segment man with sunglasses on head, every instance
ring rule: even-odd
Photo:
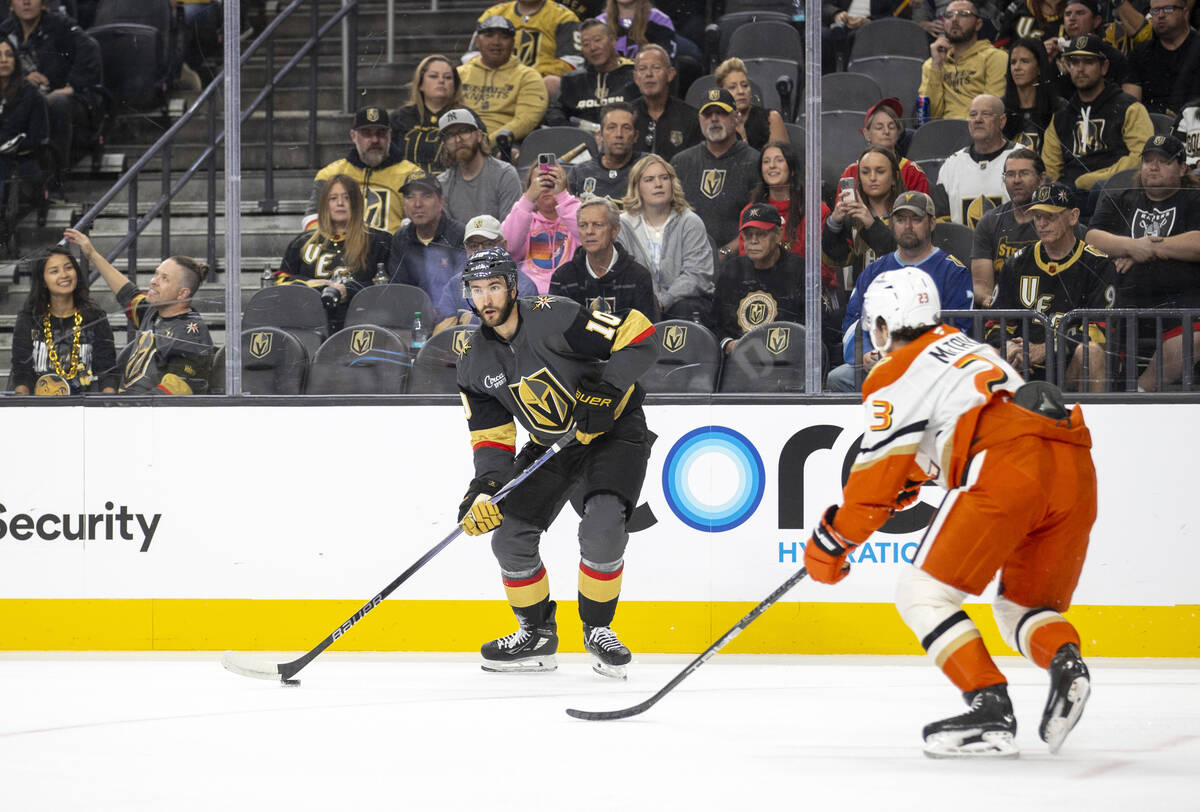
[[[1152,40],[1136,47],[1130,57],[1132,81],[1140,86],[1131,94],[1141,100],[1150,113],[1166,113],[1177,119],[1185,103],[1200,93],[1200,34],[1190,26],[1188,19],[1190,5],[1182,0],[1151,0],[1149,12],[1153,34]]]
[[[930,118],[966,119],[972,100],[981,93],[1004,97],[1008,67],[1008,54],[978,36],[983,21],[973,0],[952,0],[944,14],[944,33],[930,45],[931,58],[922,65],[922,78],[918,94],[930,99]]]

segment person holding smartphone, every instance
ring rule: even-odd
[[[555,269],[571,259],[580,244],[577,216],[580,201],[567,190],[567,175],[553,153],[542,153],[528,171],[524,192],[503,222],[502,229],[513,260],[517,262],[521,271],[535,282],[538,294],[547,294]]]

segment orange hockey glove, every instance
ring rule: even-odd
[[[835,530],[833,526],[833,521],[838,508],[835,504],[826,510],[805,547],[804,563],[809,576],[821,583],[834,584],[846,577],[850,570],[850,564],[847,560],[848,553],[855,545]]]

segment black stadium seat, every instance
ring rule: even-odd
[[[712,74],[706,74],[696,79],[689,87],[685,97],[685,102],[698,109],[708,100],[708,91],[716,87],[715,78]],[[751,85],[752,97],[761,100],[761,106],[767,109],[774,109],[779,110],[781,106],[781,99],[773,83],[765,88],[751,77]],[[785,121],[789,118],[786,114]]]
[[[413,394],[455,394],[459,391],[456,378],[456,365],[459,354],[467,348],[476,332],[477,328],[472,325],[444,330],[430,338],[417,355],[409,381],[409,392]]]
[[[285,331],[275,328],[261,327],[243,331],[241,336],[242,392],[257,395],[295,395],[303,392],[308,360],[308,355],[297,339]]]
[[[711,393],[715,391],[721,365],[721,350],[716,337],[704,326],[690,321],[673,319],[657,323],[654,340],[660,346],[656,363],[639,380],[649,393]]]
[[[262,327],[276,327],[293,335],[305,349],[309,358],[314,357],[319,347],[329,336],[328,321],[320,294],[314,289],[304,285],[294,284],[262,288],[255,293],[244,310],[242,322],[243,329]]]
[[[582,144],[585,146],[591,158],[598,157],[599,152],[593,135],[578,128],[566,126],[546,127],[533,130],[522,143],[517,166],[519,170],[524,170],[533,164],[541,153],[554,153],[558,158]]]
[[[723,393],[738,392],[805,392],[805,352],[806,330],[799,323],[779,321],[763,325],[744,335],[724,361],[719,391]]]
[[[841,111],[855,111],[863,115],[884,97],[878,82],[873,78],[864,74],[848,72],[836,72],[822,76],[822,112]]]
[[[861,132],[863,115],[857,112],[835,111],[822,114],[821,142],[822,146],[822,179],[827,183],[836,185],[837,180],[848,165],[857,161],[866,145]]]
[[[92,26],[97,27],[107,25],[129,23],[151,26],[159,32],[160,54],[164,65],[169,62],[174,43],[172,19],[174,14],[171,0],[103,0],[97,4]]]
[[[309,369],[308,394],[404,394],[412,362],[408,346],[390,330],[374,325],[360,325],[342,329],[320,346]]]
[[[226,350],[224,344],[216,349],[210,369],[208,380],[208,394],[226,394],[225,378],[226,366]]]
[[[897,98],[903,106],[905,120],[911,122],[915,114],[915,103],[920,84],[923,59],[899,56],[852,57],[846,71],[866,74],[875,79],[879,85],[884,97]]]
[[[910,161],[919,161],[931,158],[944,160],[960,149],[972,143],[966,120],[957,119],[937,119],[919,127],[913,135],[906,156]]]
[[[728,50],[728,56],[735,56],[744,59],[758,57],[770,57],[801,61],[803,57],[803,42],[800,32],[790,23],[773,19],[754,21],[741,26],[731,33]]]
[[[415,314],[421,313],[424,328],[428,331],[433,331],[434,307],[428,294],[421,288],[405,284],[371,285],[361,290],[351,299],[344,323],[346,327],[364,324],[373,324],[389,329],[405,341],[410,341]]]
[[[919,24],[910,20],[889,17],[872,21],[856,31],[850,54],[851,60],[862,57],[897,56],[915,58],[923,61],[930,57],[931,38]]]
[[[974,240],[974,232],[969,226],[952,222],[936,222],[932,236],[932,244],[950,254],[961,263],[969,268],[971,263],[971,256]]]
[[[718,31],[718,40],[716,58],[718,62],[730,56],[741,56],[730,51],[730,45],[733,33],[742,26],[759,21],[773,21],[790,25],[792,21],[791,13],[784,13],[780,11],[750,10],[736,10],[730,9],[719,17],[709,28]],[[802,56],[797,53],[796,58]]]
[[[117,23],[93,27],[87,32],[98,44],[102,60],[104,85],[116,103],[125,105],[135,110],[145,110],[163,105],[168,88],[168,66],[162,55],[161,34],[155,27],[134,23]]]

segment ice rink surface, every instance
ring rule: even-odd
[[[595,675],[583,655],[560,655],[555,674],[486,675],[470,655],[324,655],[303,671],[298,689],[224,672],[217,653],[176,655],[0,655],[0,810],[352,810],[838,810],[1070,810],[1200,810],[1200,662],[1091,659],[1094,692],[1084,717],[1057,757],[1048,754],[1036,731],[1046,690],[1044,674],[1021,660],[1002,659],[1018,715],[1020,758],[1012,761],[933,761],[920,753],[920,730],[925,723],[964,708],[954,689],[930,664],[919,658],[717,656],[641,717],[615,722],[580,722],[565,715],[564,708],[611,709],[632,705],[656,692],[691,659],[683,656],[637,656],[624,684]]]

